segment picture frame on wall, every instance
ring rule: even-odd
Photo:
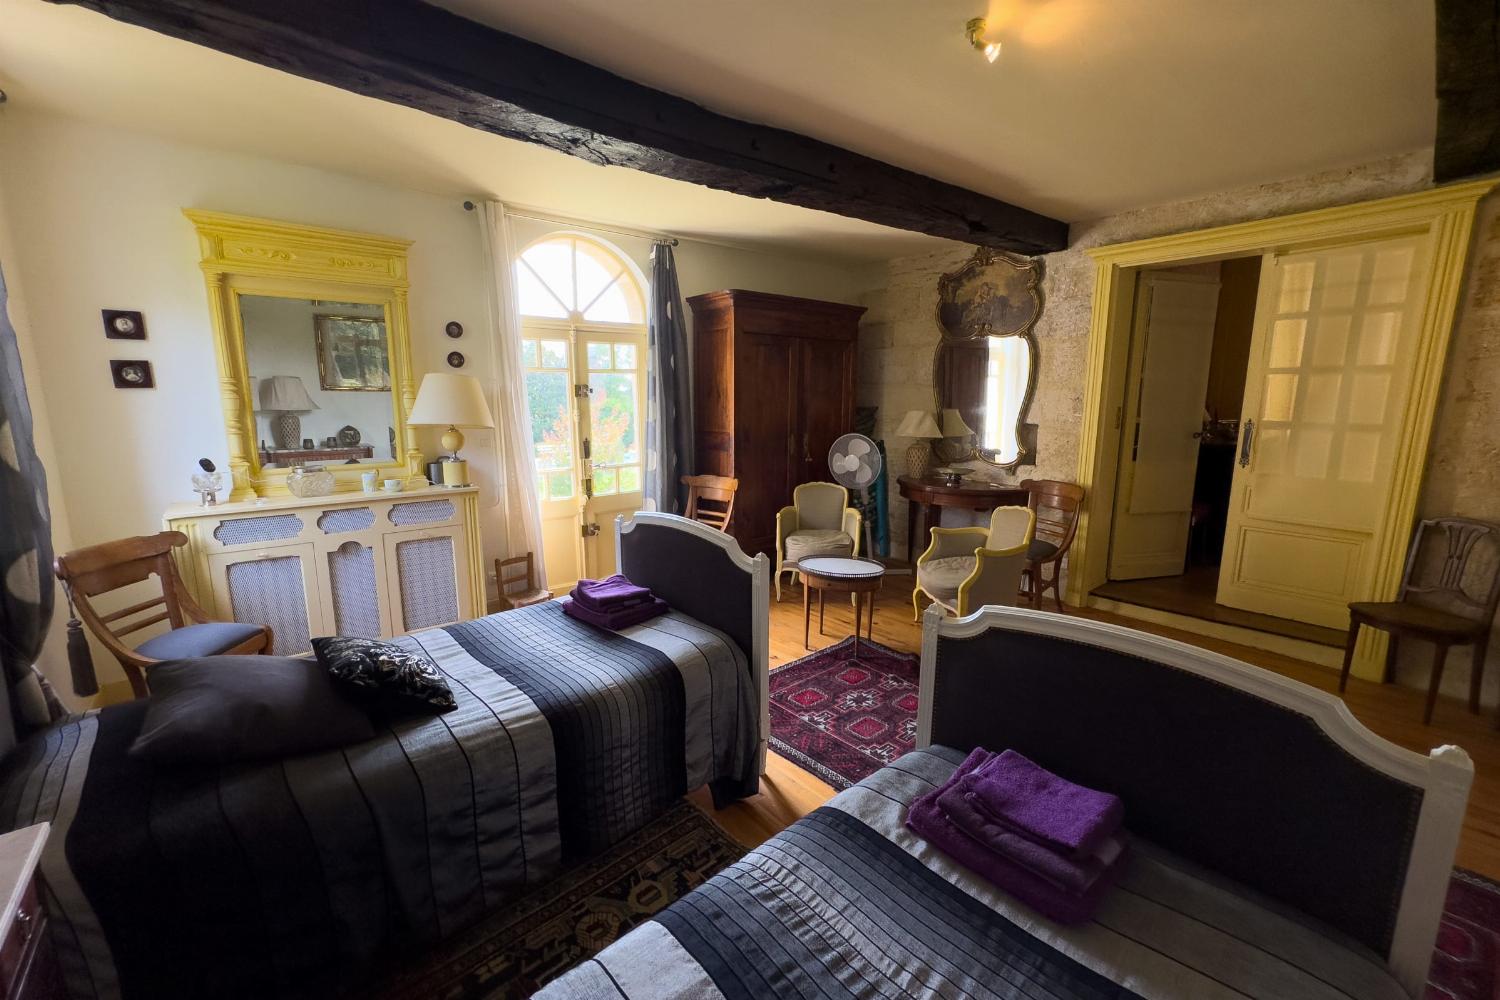
[[[109,362],[114,387],[118,389],[146,389],[155,387],[154,378],[151,362],[144,360],[113,360]]]
[[[314,317],[315,336],[320,388],[331,391],[389,391],[391,387],[389,347],[384,320],[377,318],[320,314]]]
[[[124,340],[145,340],[147,335],[142,311],[105,309],[101,311],[104,329],[107,339]]]

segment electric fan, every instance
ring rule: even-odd
[[[858,506],[862,510],[868,510],[869,504],[868,489],[873,486],[882,469],[882,456],[876,444],[871,438],[859,433],[846,433],[837,439],[829,450],[828,463],[831,474],[837,483],[851,490],[858,490],[860,499]],[[866,516],[864,550],[868,553],[872,552],[873,525]]]

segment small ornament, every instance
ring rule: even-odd
[[[447,363],[454,368],[462,368],[466,362],[466,357],[460,352],[454,351],[447,354]]]
[[[449,321],[445,327],[445,332],[448,337],[456,339],[462,336],[464,332],[464,328],[462,324],[456,321]]]

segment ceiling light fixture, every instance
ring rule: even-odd
[[[1001,44],[997,41],[987,41],[983,38],[987,25],[986,19],[982,17],[976,17],[966,22],[965,37],[974,48],[982,53],[988,62],[993,63],[997,60],[1001,50]]]

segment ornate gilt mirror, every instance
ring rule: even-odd
[[[1040,291],[1041,267],[1038,261],[980,247],[962,268],[939,278],[937,316],[941,339],[934,358],[934,393],[944,437],[935,447],[939,458],[946,463],[977,459],[1011,470],[1029,456],[1023,433],[1037,378],[1037,351],[1033,330],[1042,308]]]
[[[215,336],[232,480],[231,501],[287,494],[286,478],[292,466],[318,464],[333,473],[338,491],[358,489],[363,471],[420,485],[422,458],[406,416],[416,397],[408,334],[406,240],[190,210],[185,212],[197,229]]]

